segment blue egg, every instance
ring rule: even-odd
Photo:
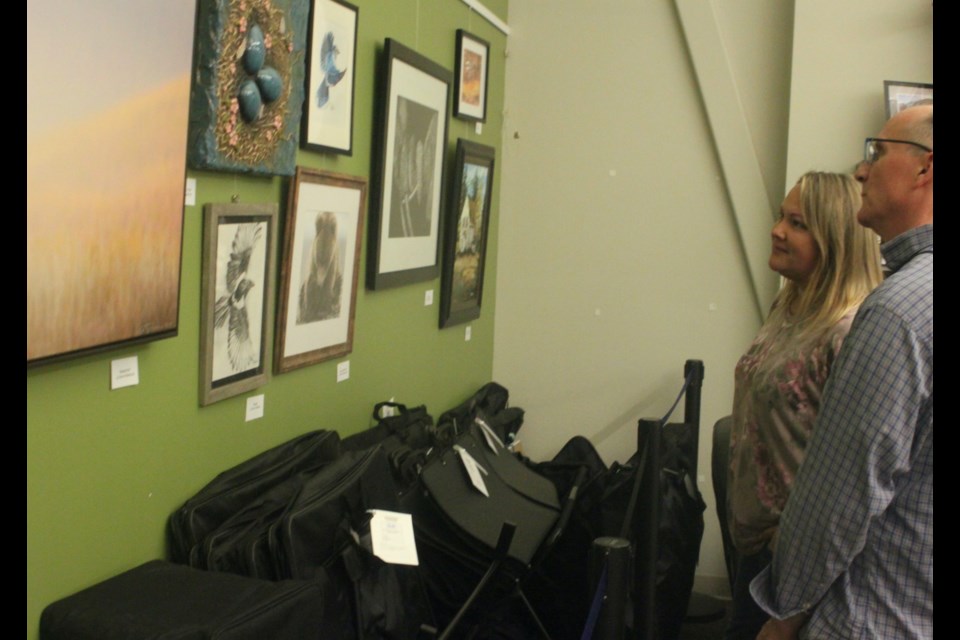
[[[251,74],[256,74],[263,67],[266,56],[266,46],[263,32],[259,25],[255,24],[249,27],[247,45],[243,57],[244,66],[247,72]]]
[[[266,102],[271,102],[277,99],[281,94],[283,86],[281,78],[278,72],[273,67],[265,67],[257,73],[256,82],[260,90],[262,98]]]
[[[238,102],[241,115],[246,122],[252,122],[259,118],[262,105],[262,101],[259,89],[254,81],[247,79],[241,85],[238,94]]]

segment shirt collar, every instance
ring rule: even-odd
[[[896,271],[917,254],[924,250],[933,251],[933,224],[917,227],[901,234],[888,242],[881,245],[880,249],[886,263],[886,267],[892,272]]]

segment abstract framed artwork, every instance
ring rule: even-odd
[[[370,214],[367,278],[367,287],[374,290],[433,279],[437,277],[444,162],[446,148],[451,72],[394,40],[387,38],[385,44],[381,72],[381,93],[378,136],[374,154],[376,163],[373,173],[373,204]]]
[[[453,187],[445,224],[444,263],[442,274],[440,321],[441,328],[470,321],[479,317],[482,298],[495,159],[495,148],[462,139],[458,139],[453,175]]]
[[[200,405],[204,406],[260,387],[267,382],[269,369],[268,361],[271,342],[274,273],[276,260],[278,204],[246,204],[205,204],[201,287],[202,291],[200,343]]]
[[[305,0],[200,0],[197,18],[195,68],[190,104],[190,133],[187,161],[194,169],[230,171],[267,175],[293,175],[302,112],[304,71],[303,55],[306,39],[308,4]]]
[[[897,113],[921,101],[933,99],[933,84],[897,81],[884,81],[885,108],[886,118],[888,119]]]
[[[363,178],[298,167],[290,188],[287,212],[275,355],[275,372],[281,373],[348,354],[352,351],[357,288],[359,273],[363,223],[366,207],[367,180]]]
[[[306,93],[304,101],[300,144],[303,149],[320,152],[352,155],[353,113],[357,30],[359,11],[357,7],[342,0],[313,0],[308,32]]]
[[[456,61],[454,115],[460,119],[481,122],[486,122],[486,113],[490,46],[488,42],[462,29],[456,31]]]
[[[193,3],[131,3],[118,0],[81,4],[71,0],[38,0],[27,3],[27,260],[27,368],[108,349],[177,335],[192,42],[196,9]],[[111,42],[106,55],[103,41]]]

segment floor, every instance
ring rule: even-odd
[[[709,612],[708,616],[704,614],[701,618],[689,619],[684,623],[678,640],[722,640],[724,631],[729,613],[729,600],[710,598],[708,600],[700,603],[702,610]]]

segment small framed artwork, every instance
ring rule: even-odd
[[[300,144],[303,149],[352,156],[352,142],[356,44],[359,8],[342,0],[313,0],[308,33],[306,91],[304,102]]]
[[[447,138],[451,73],[443,67],[395,41],[388,38],[385,43],[381,72],[381,99],[378,138],[373,175],[373,205],[370,214],[367,278],[368,289],[379,289],[432,279],[437,277],[444,162]]]
[[[355,312],[363,223],[366,207],[367,182],[364,178],[298,167],[289,193],[282,267],[275,363],[275,372],[281,373],[348,354],[352,351]]]
[[[921,83],[896,81],[884,81],[885,106],[887,119],[903,110],[920,102],[933,99],[933,85]]]
[[[486,251],[494,173],[495,148],[459,138],[454,166],[452,195],[447,213],[442,278],[440,322],[442,328],[479,318],[482,297]]]
[[[204,233],[202,267],[202,295],[200,343],[200,404],[204,406],[254,389],[266,383],[268,376],[268,350],[271,343],[271,325],[276,256],[278,204],[207,204],[204,208]]]
[[[192,168],[270,175],[293,175],[302,111],[304,84],[304,55],[309,4],[303,0],[200,0],[198,4],[195,61],[191,90],[187,161]]]
[[[489,43],[462,29],[456,31],[456,61],[454,115],[458,118],[471,121],[486,122],[486,116],[489,58]]]

